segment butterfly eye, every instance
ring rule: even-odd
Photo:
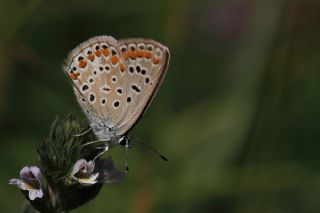
[[[121,146],[125,146],[126,142],[125,139],[121,138],[119,142],[119,143]]]
[[[129,140],[127,136],[124,136],[120,138],[118,142],[119,144],[120,145],[124,147],[127,145],[129,145]]]

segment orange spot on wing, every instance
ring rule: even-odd
[[[140,59],[141,58],[145,56],[145,52],[143,50],[139,50],[138,52],[137,50],[137,55]]]
[[[95,53],[96,56],[100,57],[101,55],[101,51],[100,50],[96,50]]]
[[[146,58],[152,58],[152,53],[150,52],[146,52],[145,55]]]
[[[117,62],[118,63],[119,60],[117,56],[115,55],[113,55],[110,60],[111,60],[111,62],[114,66]]]
[[[124,52],[123,55],[125,60],[127,60],[129,57],[129,53],[128,52]]]
[[[125,67],[121,62],[120,65],[120,71],[123,72],[124,72],[125,68]]]
[[[104,56],[108,56],[110,52],[109,51],[108,49],[103,49],[103,52]]]
[[[83,60],[80,60],[78,66],[81,68],[85,68],[87,64],[87,62]]]
[[[77,75],[73,73],[70,73],[69,75],[72,80],[77,80]]]
[[[93,54],[89,54],[87,58],[91,61],[94,61],[95,56]]]
[[[159,58],[153,58],[152,63],[155,64],[159,64],[160,60]]]
[[[81,73],[78,72],[74,73],[76,76],[79,76],[80,74]]]
[[[135,51],[128,51],[129,56],[131,59],[135,59],[137,56],[137,52]]]

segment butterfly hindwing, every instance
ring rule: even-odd
[[[130,106],[128,106],[127,112],[118,127],[119,134],[123,134],[133,127],[136,122],[140,118],[151,102],[161,83],[166,72],[168,61],[169,63],[169,51],[166,47],[155,41],[146,39],[128,39],[119,41],[119,47],[123,57],[125,60],[128,74],[130,78],[128,80],[128,96],[133,98]]]

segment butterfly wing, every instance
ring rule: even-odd
[[[118,42],[113,38],[109,36],[99,36],[92,38],[76,47],[69,55],[67,60],[65,70],[73,84],[75,94],[80,105],[91,123],[102,123],[112,130],[112,135],[123,135],[133,126],[142,115],[150,103],[161,83],[166,71],[169,60],[169,52],[167,48],[159,43],[151,40],[141,39],[132,39],[122,40]]]
[[[143,114],[150,104],[161,84],[166,73],[169,61],[170,55],[168,48],[161,44],[155,41],[147,39],[126,39],[118,41],[118,45],[124,59],[125,59],[126,71],[129,75],[127,85],[127,111],[117,126],[119,135],[124,134],[132,128],[142,116]],[[128,98],[130,98],[132,102],[128,103]]]
[[[70,52],[65,70],[73,84],[75,94],[80,105],[91,123],[103,123],[111,129],[116,125],[123,116],[125,109],[119,106],[119,103],[124,101],[124,97],[115,92],[122,83],[124,74],[123,71],[123,64],[120,58],[120,54],[117,49],[117,41],[113,38],[109,36],[97,36],[99,37],[94,37],[83,43]]]

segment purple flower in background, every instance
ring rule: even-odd
[[[41,174],[39,168],[34,166],[25,166],[20,172],[20,179],[11,179],[8,184],[13,184],[18,186],[21,190],[28,191],[29,193],[28,195],[30,200],[33,200],[37,198],[42,198],[43,196],[43,192],[41,188],[41,180],[40,182]]]
[[[92,161],[87,162],[85,159],[79,159],[74,165],[71,174],[71,179],[74,180],[75,180],[82,184],[87,185],[95,184],[97,182],[97,178],[99,175],[99,173],[93,173],[95,165],[96,164]]]

